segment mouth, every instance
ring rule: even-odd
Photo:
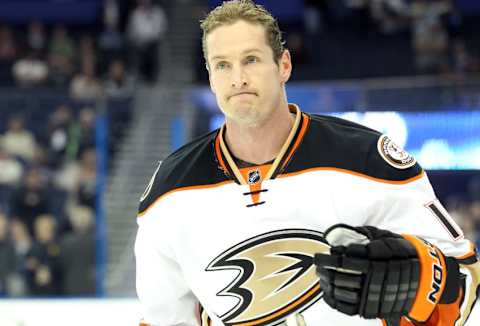
[[[251,95],[256,96],[257,94],[253,92],[239,92],[241,93],[237,93],[232,95],[231,94],[229,98],[232,98],[238,96]]]

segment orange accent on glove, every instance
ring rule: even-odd
[[[416,248],[420,264],[420,271],[419,284],[417,290],[416,297],[408,316],[412,319],[419,322],[424,322],[428,320],[434,311],[444,291],[447,274],[445,258],[439,249],[433,245],[415,236],[402,234],[402,236]]]

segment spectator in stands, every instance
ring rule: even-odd
[[[115,58],[119,58],[124,57],[124,45],[125,47],[123,36],[116,27],[107,26],[103,31],[100,36],[98,42],[101,53],[102,67],[107,67],[111,61],[115,60]],[[103,74],[106,71],[102,71]]]
[[[117,27],[113,27],[107,26],[102,32],[99,38],[99,47],[105,59],[104,63],[108,63],[112,59],[118,57],[123,57],[124,53],[124,45],[125,47],[123,36],[120,32]]]
[[[78,115],[78,119],[76,121],[72,121],[72,125],[70,130],[67,148],[67,156],[66,158],[68,162],[74,162],[80,158],[84,150],[95,147],[95,133],[96,115],[95,110],[89,107],[85,107],[80,110]]]
[[[77,159],[81,158],[84,151],[89,150],[95,147],[95,135],[96,115],[95,110],[89,107],[85,107],[80,110],[78,119],[79,123],[78,146]]]
[[[0,297],[8,294],[8,289],[7,285],[8,281],[15,270],[15,251],[13,246],[9,238],[8,234],[9,226],[9,222],[5,214],[0,211]]]
[[[159,49],[167,29],[167,18],[165,12],[160,6],[152,5],[150,0],[137,0],[137,6],[134,10],[129,18],[127,30],[128,38],[133,51],[133,60],[136,67],[141,76],[150,82],[155,82],[159,68]]]
[[[475,224],[475,221],[471,217],[469,213],[470,203],[463,198],[466,196],[451,195],[446,201],[446,206],[447,210],[450,214],[454,220],[460,227],[464,231],[465,237],[473,241],[480,239],[478,236]]]
[[[75,129],[75,124],[70,107],[64,104],[60,104],[49,118],[46,135],[44,143],[48,153],[49,161],[49,166],[55,168],[59,167],[66,160],[73,157],[69,157],[69,151],[76,151],[76,149],[71,147],[71,142]]]
[[[0,83],[4,85],[11,85],[13,82],[11,71],[11,67],[14,61],[17,57],[19,51],[18,46],[12,31],[8,26],[2,26],[0,23]]]
[[[106,26],[111,27],[118,28],[119,24],[120,14],[120,9],[117,0],[104,0],[103,7],[103,17],[102,15],[103,25]]]
[[[303,14],[304,24],[305,31],[308,36],[313,36],[321,33],[324,27],[324,21],[321,9],[321,5],[326,1],[310,0],[306,0]]]
[[[12,276],[8,285],[8,293],[12,296],[17,297],[26,295],[28,291],[27,288],[24,276],[26,264],[26,257],[32,245],[32,239],[26,226],[24,223],[16,219],[12,219],[10,225],[10,230],[11,238],[15,253],[15,261],[14,268],[15,272]]]
[[[51,71],[51,80],[56,84],[65,85],[69,79],[73,72],[76,49],[74,41],[69,35],[67,29],[61,25],[57,25],[54,29],[52,39],[49,46],[48,60]]]
[[[83,151],[80,160],[71,162],[65,165],[65,167],[57,174],[55,182],[59,188],[65,190],[71,194],[70,202],[76,205],[87,206],[93,209],[95,208],[96,192],[96,154],[94,148],[90,148]]]
[[[83,150],[81,155],[80,160],[70,162],[57,174],[55,182],[58,187],[71,193],[73,202],[77,204],[91,207],[95,207],[96,168],[96,159],[95,148],[91,147]]]
[[[101,53],[102,62],[101,67],[107,67],[114,58],[124,57],[124,42],[123,35],[119,31],[119,27],[120,9],[117,0],[105,0],[103,10],[103,30],[99,37],[98,42]],[[102,71],[104,74],[106,71]]]
[[[25,127],[24,119],[20,116],[13,116],[8,120],[7,129],[4,135],[0,139],[2,145],[5,151],[12,155],[17,157],[27,162],[31,162],[35,154],[36,142],[33,134],[28,130]]]
[[[76,75],[73,79],[70,86],[70,94],[73,98],[77,100],[90,101],[99,99],[103,94],[103,89],[100,81],[96,75],[94,61],[86,59],[82,64],[82,69],[81,73]]]
[[[18,54],[18,46],[13,33],[11,29],[8,26],[4,25],[0,27],[0,63],[12,63],[16,58]]]
[[[292,57],[292,63],[296,66],[301,67],[309,63],[309,54],[307,49],[305,43],[303,36],[299,33],[293,32],[287,35],[286,45],[293,54]]]
[[[67,295],[91,295],[95,294],[95,266],[96,268],[95,248],[94,215],[92,209],[82,206],[77,206],[72,208],[69,216],[73,231],[64,235],[60,240],[61,252],[60,259],[61,273],[63,276],[62,284],[63,293]]]
[[[479,63],[477,58],[472,55],[467,48],[465,41],[458,39],[453,42],[452,51],[452,67],[453,73],[457,75],[457,77],[464,77],[467,75],[480,71]]]
[[[0,144],[0,185],[4,186],[8,186],[12,187],[18,184],[22,176],[23,168],[19,161],[15,160],[7,151],[6,152]]]
[[[83,67],[84,63],[91,64],[95,67],[97,66],[97,52],[96,47],[95,40],[92,36],[88,35],[83,35],[80,40],[79,53],[80,63],[79,61],[79,66]]]
[[[407,28],[408,26],[409,7],[405,0],[371,0],[369,4],[371,16],[377,23],[381,32],[388,35],[394,34],[399,32]]]
[[[437,1],[433,2],[425,0],[416,0],[411,6],[411,10],[413,37],[412,42],[415,55],[415,64],[418,71],[430,73],[446,72],[448,69],[448,56],[449,40],[447,31],[441,20],[442,16],[450,11],[451,5],[449,1],[445,0]]]
[[[66,160],[63,168],[56,173],[55,179],[55,183],[58,188],[65,190],[71,193],[76,193],[80,171],[80,164],[77,160],[82,157],[82,153],[85,151],[95,147],[95,121],[96,117],[95,112],[93,109],[87,107],[80,110],[78,122],[72,122],[69,135]]]
[[[16,61],[13,67],[12,72],[17,86],[23,87],[27,87],[36,86],[44,84],[47,80],[49,71],[47,63],[41,58],[38,52],[31,51],[24,57]]]
[[[35,241],[26,256],[26,280],[29,290],[30,295],[37,296],[44,296],[61,294],[61,283],[62,279],[60,270],[59,259],[61,249],[57,241],[56,230],[56,223],[55,218],[51,215],[40,215],[35,220]]]
[[[83,151],[79,167],[79,171],[76,188],[76,201],[78,205],[86,206],[95,209],[96,189],[96,174],[97,170],[96,165],[96,153],[94,148]]]
[[[28,31],[27,42],[29,49],[30,49],[41,55],[45,54],[47,45],[47,37],[44,26],[40,21],[35,20],[30,23],[28,27]]]
[[[40,168],[34,167],[29,170],[25,173],[23,185],[12,195],[11,202],[11,216],[25,223],[31,235],[34,235],[34,221],[36,217],[42,214],[47,214],[51,212],[51,200],[46,183],[45,176],[41,174]]]
[[[132,77],[126,71],[125,65],[123,61],[118,59],[110,63],[108,77],[105,83],[105,92],[108,97],[115,98],[123,98],[132,96],[134,89],[134,82]]]

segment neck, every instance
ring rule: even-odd
[[[277,156],[286,140],[293,126],[296,117],[290,113],[286,102],[280,107],[274,111],[273,115],[263,124],[254,127],[241,125],[227,119],[226,123],[225,140],[231,152],[235,157],[244,161],[256,164],[261,164],[273,160]]]

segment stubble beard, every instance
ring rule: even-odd
[[[241,107],[233,107],[229,119],[235,122],[239,126],[246,128],[253,128],[260,127],[263,123],[265,119],[262,113],[256,105],[251,104],[245,105]]]

